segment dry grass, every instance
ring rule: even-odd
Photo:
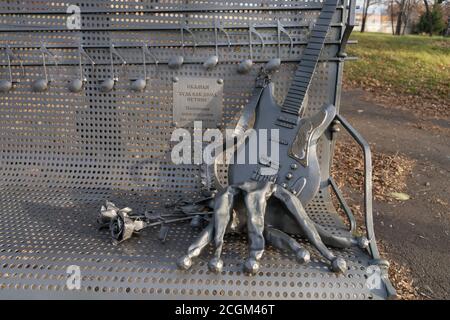
[[[374,199],[384,201],[392,201],[391,193],[396,192],[404,192],[406,189],[406,180],[411,174],[415,161],[403,155],[398,154],[388,155],[377,152],[373,152],[372,158],[373,166],[373,189]],[[340,141],[336,143],[335,156],[336,161],[333,162],[332,174],[340,188],[348,187],[360,193],[363,191],[364,165],[361,152],[357,145],[345,141]]]

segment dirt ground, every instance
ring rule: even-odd
[[[395,108],[383,106],[381,102],[376,102],[369,92],[348,89],[342,94],[341,112],[351,123],[372,145],[373,151],[388,154],[401,154],[414,160],[415,164],[407,180],[405,193],[411,197],[405,201],[389,201],[375,200],[374,205],[375,228],[378,241],[387,253],[387,258],[397,265],[404,266],[409,269],[413,284],[418,290],[420,296],[426,299],[450,299],[450,119],[446,117],[422,117],[416,112],[410,112],[407,108]]]

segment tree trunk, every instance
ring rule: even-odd
[[[400,11],[397,16],[397,20],[396,24],[395,35],[401,35],[402,26],[403,22],[402,18],[403,16],[402,12]]]
[[[401,35],[402,33],[403,18],[405,6],[406,0],[402,0],[400,4],[399,5],[399,11],[397,15],[397,20],[396,24],[395,35]]]
[[[429,5],[427,0],[423,0],[425,7],[426,11],[426,15],[429,21],[429,36],[431,37],[433,34],[433,20],[432,13],[431,13]]]
[[[360,31],[362,34],[365,30],[367,16],[363,13],[361,25],[361,29]]]
[[[365,30],[367,18],[368,13],[368,9],[371,0],[364,0],[363,7],[362,15],[361,32],[364,32]]]
[[[390,2],[390,16],[391,20],[392,34],[395,35],[394,24],[394,1],[392,0]]]

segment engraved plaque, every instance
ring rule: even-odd
[[[195,121],[202,121],[203,128],[216,128],[221,120],[223,108],[223,81],[220,81],[216,78],[199,78],[183,77],[178,79],[173,85],[173,121],[177,127],[192,127]]]

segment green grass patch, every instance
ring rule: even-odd
[[[355,32],[350,39],[359,41],[357,45],[348,45],[348,55],[358,57],[358,61],[352,61],[345,64],[345,82],[351,85],[366,88],[377,88],[389,91],[417,95],[426,98],[449,99],[450,93],[450,38],[410,35],[412,36],[395,36],[377,33],[363,33]]]

